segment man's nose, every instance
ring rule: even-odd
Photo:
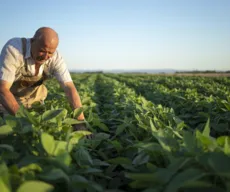
[[[47,52],[45,52],[43,56],[44,56],[45,59],[49,59],[50,57],[49,53]]]

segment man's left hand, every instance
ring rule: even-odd
[[[82,124],[77,124],[73,125],[73,131],[89,131],[88,128],[87,128],[85,123],[80,123]],[[92,134],[88,135],[87,134],[86,138],[91,139],[92,139]]]
[[[80,123],[82,124],[77,124],[73,125],[73,131],[77,131],[82,130],[88,131],[88,130],[85,123]]]

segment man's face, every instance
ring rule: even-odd
[[[44,40],[34,39],[32,39],[31,48],[32,57],[34,60],[36,64],[41,64],[48,60],[48,59],[52,57],[55,52],[57,47],[57,43],[53,41],[50,41],[48,42]]]

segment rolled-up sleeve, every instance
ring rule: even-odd
[[[1,52],[0,59],[0,80],[4,80],[8,82],[14,82],[16,70],[17,69],[16,64],[17,58],[17,54],[16,54],[13,46],[7,43],[3,48]]]
[[[71,82],[72,80],[72,79],[66,64],[64,61],[63,57],[61,56],[59,52],[56,51],[55,55],[53,56],[52,61],[53,73],[57,80],[62,83]]]

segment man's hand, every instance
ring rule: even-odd
[[[82,105],[79,94],[78,93],[73,82],[65,82],[67,83],[63,83],[65,84],[60,86],[63,86],[64,90],[64,91],[71,106],[74,111],[77,107],[78,108],[82,107]],[[80,120],[84,120],[84,115],[82,112],[78,117],[77,119]]]
[[[88,131],[87,127],[86,127],[85,123],[80,123],[82,124],[77,124],[73,125],[73,131],[78,131],[83,130]]]
[[[77,124],[73,125],[73,131],[89,131],[88,128],[87,128],[85,123],[80,123],[82,124]],[[93,139],[92,134],[88,135],[85,137],[88,139],[92,139],[92,137]]]
[[[0,80],[0,102],[3,106],[10,114],[15,115],[19,108],[19,105],[15,98],[13,94],[11,93],[10,88],[12,84],[12,83],[2,80]]]
[[[61,85],[64,89],[64,91],[73,110],[78,109],[76,108],[81,108],[82,106],[81,100],[79,95],[77,91],[73,82],[67,82],[62,85],[61,83]],[[73,131],[78,131],[83,130],[88,131],[88,128],[87,128],[85,123],[84,122],[80,124],[73,125]],[[80,121],[84,121],[85,118],[83,112],[81,112],[77,118]],[[93,134],[85,136],[89,139],[93,138],[92,137],[92,135]]]

